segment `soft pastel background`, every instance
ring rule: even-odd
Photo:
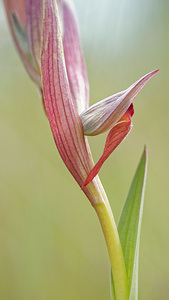
[[[52,136],[36,87],[27,76],[13,45],[6,22],[1,0],[0,5],[0,300],[52,300],[56,299],[71,300],[98,300],[109,299],[109,281],[110,269],[108,256],[100,226],[94,211],[63,164],[57,152]],[[149,151],[149,160],[140,253],[139,296],[139,300],[167,300],[169,292],[168,276],[169,272],[169,198],[168,194],[169,180],[169,91],[169,0],[103,0],[75,0],[88,71],[91,91],[91,104],[103,98],[126,88],[140,77],[154,69],[160,68],[160,72],[147,85],[135,100],[134,126],[130,135],[111,156],[100,172],[100,176],[109,198],[117,221],[145,143]],[[90,139],[93,155],[96,161],[102,151],[105,139],[104,135]]]

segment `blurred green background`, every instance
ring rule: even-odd
[[[31,82],[20,61],[10,36],[1,0],[0,5],[0,197],[0,300],[48,300],[61,299],[66,300],[109,299],[109,281],[110,269],[108,256],[100,226],[92,207],[66,169],[59,156],[35,85]],[[100,171],[100,176],[108,196],[117,222],[123,204],[145,144],[149,151],[149,161],[141,239],[139,285],[139,300],[167,300],[169,292],[168,278],[169,270],[169,198],[168,194],[169,146],[169,98],[168,94],[169,78],[169,0],[123,0],[119,1],[115,0],[75,0],[90,83],[90,104],[126,88],[143,75],[159,67],[161,71],[151,80],[134,101],[135,113],[133,117],[134,126],[130,135],[111,156]],[[106,135],[89,138],[95,162],[102,152]]]

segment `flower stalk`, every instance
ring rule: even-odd
[[[129,298],[128,284],[127,275],[124,259],[123,253],[117,228],[111,208],[106,205],[103,203],[99,203],[94,205],[94,208],[96,212],[100,222],[106,243],[110,260],[113,277],[115,290],[116,300],[128,300]]]

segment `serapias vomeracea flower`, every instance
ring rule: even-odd
[[[104,162],[130,131],[132,126],[132,122],[131,118],[134,112],[133,105],[133,100],[146,83],[159,71],[157,70],[149,73],[141,78],[127,89],[103,100],[89,107],[89,88],[86,70],[81,47],[73,3],[69,0],[4,0],[8,20],[12,35],[21,58],[30,76],[36,83],[41,92],[43,102],[57,148],[66,166],[90,201],[96,212],[100,222],[104,235],[110,259],[113,278],[113,289],[116,300],[128,300],[130,291],[125,259],[120,239],[117,228],[109,202],[97,174]],[[109,130],[103,153],[96,165],[94,164],[86,135],[97,135]]]
[[[146,83],[156,74],[158,69],[144,76],[127,89],[103,100],[89,107],[89,88],[85,65],[80,44],[78,31],[74,8],[72,2],[67,0],[24,0],[4,0],[6,10],[9,23],[13,38],[23,62],[29,74],[41,90],[46,112],[57,148],[66,166],[77,182],[89,199],[92,204],[100,202],[104,202],[103,189],[97,174],[103,163],[113,151],[127,135],[130,131],[132,126],[131,118],[133,114],[133,100]],[[96,135],[109,130],[103,154],[95,166],[94,165],[87,139],[84,135]]]

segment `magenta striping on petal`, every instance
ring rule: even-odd
[[[71,2],[71,5],[64,1],[63,2],[63,45],[67,72],[72,98],[79,114],[88,107],[89,103],[89,87],[85,64],[82,53],[82,50],[79,38],[78,29],[74,10]]]
[[[63,53],[61,32],[59,27],[58,10],[55,2],[50,0],[46,0],[45,3],[43,21],[43,32],[42,47],[41,60],[42,80],[45,108],[57,148],[65,164],[77,182],[81,187],[91,168],[84,138],[83,130],[81,121],[74,104],[72,100],[70,89],[65,67],[64,55]],[[91,184],[83,190],[86,195],[92,204],[99,202],[104,202],[102,192],[96,186],[98,181],[94,180]]]
[[[40,73],[40,56],[41,46],[42,26],[42,9],[43,1],[41,0],[26,0],[26,21],[27,27],[28,41],[34,62],[37,67],[38,72]]]
[[[98,177],[94,178],[104,162],[119,144],[131,129],[131,117],[134,111],[132,102],[136,96],[143,87],[159,70],[154,71],[144,76],[126,90],[116,94],[101,101],[88,108],[89,102],[89,87],[86,69],[82,51],[74,8],[71,0],[3,0],[5,7],[11,32],[15,43],[22,60],[29,74],[39,87],[41,94],[46,115],[47,115],[57,148],[66,166],[77,182],[80,187],[84,187],[84,192],[93,205],[102,202],[106,202],[105,194]],[[87,139],[84,135],[96,135],[110,129],[106,142],[103,154],[97,164],[94,166],[90,149]]]
[[[49,120],[56,144],[59,151],[63,159],[69,170],[80,185],[81,185],[87,173],[90,169],[90,166],[84,140],[82,125],[71,98],[69,87],[66,76],[62,50],[61,40],[59,40],[60,32],[58,26],[58,20],[56,16],[57,12],[53,3],[53,1],[46,1],[43,36],[42,59],[42,73],[43,87],[46,109]]]

